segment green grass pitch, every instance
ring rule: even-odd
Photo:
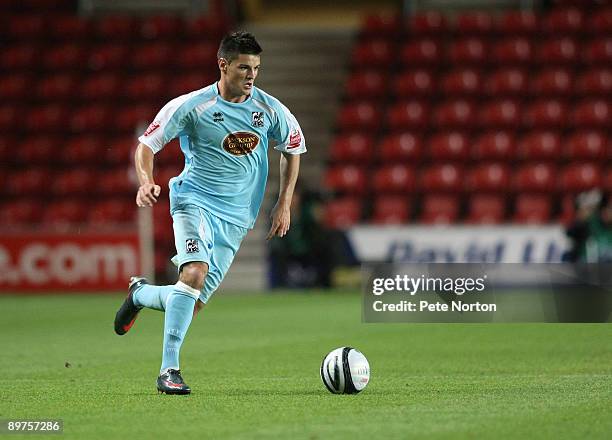
[[[217,295],[192,325],[182,351],[182,374],[194,392],[189,396],[158,396],[155,386],[161,355],[163,314],[145,309],[128,335],[117,337],[112,330],[113,318],[123,296],[84,296],[0,297],[0,332],[1,336],[0,418],[64,419],[64,439],[161,438],[165,439],[244,438],[274,439],[475,438],[612,438],[612,325],[567,324],[362,324],[359,295],[337,292],[303,292],[298,294],[242,295]],[[373,376],[366,390],[358,395],[331,395],[318,378],[321,359],[331,349],[344,345],[357,346],[369,359]]]

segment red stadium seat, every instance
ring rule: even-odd
[[[50,35],[56,39],[65,41],[70,40],[78,41],[86,40],[93,32],[92,25],[93,25],[92,21],[87,18],[71,14],[69,15],[64,15],[54,16],[48,23]]]
[[[157,184],[162,186],[162,188],[167,188],[170,179],[177,176],[181,173],[181,169],[175,165],[171,166],[165,166],[159,169],[158,170],[155,177],[155,180]],[[133,185],[130,184],[128,192],[132,191]],[[124,172],[124,178],[127,178],[127,173]]]
[[[331,201],[326,204],[323,217],[324,223],[326,227],[334,229],[341,229],[349,227],[359,222],[361,217],[362,208],[362,204],[361,200],[354,198],[344,198]]]
[[[62,149],[59,150],[59,158],[64,164],[79,165],[92,164],[99,163],[100,157],[103,152],[103,144],[102,139],[98,136],[76,136],[66,140]]]
[[[465,100],[455,100],[442,103],[434,109],[433,123],[438,127],[453,127],[465,129],[475,124],[475,107],[473,103]]]
[[[521,111],[519,104],[516,101],[508,99],[504,99],[502,100],[492,100],[482,105],[479,110],[478,118],[478,122],[480,126],[486,129],[497,128],[515,128],[520,121]]]
[[[537,62],[545,66],[556,65],[573,65],[578,60],[579,50],[577,42],[573,39],[566,37],[564,38],[555,38],[539,43],[537,50],[536,58]]]
[[[55,226],[66,223],[69,224],[76,224],[85,222],[88,214],[88,204],[77,200],[60,200],[62,201],[52,202],[46,207],[42,216],[42,220],[45,225],[50,225]]]
[[[395,130],[399,130],[417,127],[423,127],[428,124],[429,116],[429,110],[426,105],[419,101],[410,100],[399,102],[388,109],[387,116],[387,122],[390,128]]]
[[[382,97],[386,93],[388,81],[385,73],[370,70],[366,71],[357,72],[351,75],[346,83],[345,89],[345,93],[347,97],[359,96],[361,98],[373,98]]]
[[[355,194],[362,194],[366,192],[367,188],[367,178],[366,171],[362,168],[351,165],[344,166],[336,166],[329,168],[326,172],[324,179],[324,183],[326,187],[335,192]]]
[[[463,13],[457,16],[455,26],[456,30],[460,35],[479,34],[488,34],[492,31],[494,23],[493,18],[490,14],[483,12],[469,12],[467,13]]]
[[[125,195],[130,195],[135,192],[135,185],[130,181],[128,171],[126,168],[121,167],[108,171],[103,171],[98,178],[96,184],[96,190],[101,194],[110,196]]]
[[[150,69],[166,67],[177,63],[174,61],[175,53],[172,46],[168,43],[147,43],[135,48],[130,61],[131,65],[138,69]]]
[[[487,95],[494,97],[515,96],[517,97],[522,96],[527,92],[528,78],[527,74],[524,70],[512,68],[499,69],[488,76],[485,82],[485,88]]]
[[[198,90],[215,81],[215,76],[209,73],[195,70],[197,71],[180,74],[176,76],[172,75],[172,81],[167,86],[167,91],[170,96],[179,96],[193,91]]]
[[[121,79],[118,74],[108,73],[103,73],[101,74],[93,74],[86,77],[81,85],[79,92],[81,97],[88,99],[109,99],[110,97],[114,97],[118,95],[121,84]]]
[[[566,141],[564,151],[564,156],[570,160],[591,160],[595,161],[599,160],[612,159],[612,144],[605,132],[595,131],[585,131],[581,130],[572,134]]]
[[[129,100],[133,100],[135,101],[145,99],[154,96],[158,96],[164,93],[166,84],[167,82],[162,74],[156,73],[143,73],[129,78],[128,78],[123,88],[124,94]]]
[[[150,16],[143,18],[138,27],[138,33],[140,37],[148,40],[169,39],[175,38],[180,32],[181,23],[179,18],[166,15],[157,15],[155,16]]]
[[[96,35],[102,40],[115,39],[125,41],[130,41],[133,37],[134,33],[137,28],[137,20],[133,17],[123,15],[121,16],[102,16],[101,18],[97,19],[94,25]]]
[[[605,95],[612,95],[612,68],[604,68],[602,69],[595,69],[587,71],[580,76],[577,80],[577,85],[576,89],[578,94],[585,95],[594,95],[594,97]]]
[[[469,199],[468,213],[466,222],[472,224],[499,224],[505,219],[506,203],[505,199],[503,196],[476,194]]]
[[[608,35],[612,34],[612,7],[608,6],[592,12],[587,18],[587,23],[585,26],[585,30],[595,35]]]
[[[355,66],[363,66],[367,67],[378,66],[385,66],[391,63],[395,54],[395,51],[392,43],[382,39],[378,39],[374,40],[370,40],[359,43],[353,48],[352,61]]]
[[[381,116],[379,108],[370,102],[363,101],[361,102],[353,102],[345,104],[339,112],[338,123],[340,130],[349,130],[353,129],[360,130],[374,130],[378,129],[381,123]]]
[[[520,158],[530,161],[547,160],[553,161],[558,160],[561,156],[561,139],[558,133],[549,131],[534,131],[527,134],[520,140],[518,150]]]
[[[397,35],[401,28],[401,22],[400,18],[397,14],[387,13],[370,13],[363,18],[360,28],[360,33],[365,36],[377,38],[378,37],[393,37]]]
[[[6,181],[6,193],[9,194],[21,196],[25,195],[42,196],[49,193],[49,186],[52,181],[52,176],[49,170],[45,167],[29,167],[22,171],[17,171],[10,173]]]
[[[536,15],[530,11],[510,11],[502,14],[498,19],[496,26],[498,33],[510,36],[523,35],[532,35],[536,33],[538,29],[538,21]]]
[[[129,48],[125,44],[117,43],[109,43],[93,47],[89,52],[87,59],[87,66],[92,70],[97,71],[122,68],[126,65],[129,59],[130,52]]]
[[[425,192],[457,192],[462,190],[463,176],[462,169],[456,165],[450,164],[438,164],[434,165],[431,165],[422,172],[419,182],[421,190]]]
[[[548,222],[550,219],[552,207],[550,197],[545,195],[521,194],[517,197],[515,204],[515,211],[513,219],[514,222],[524,224],[540,224]]]
[[[428,70],[410,70],[402,73],[396,77],[391,86],[392,88],[392,94],[400,98],[410,98],[416,95],[432,95],[434,92],[434,77]]]
[[[195,41],[209,40],[217,43],[227,31],[230,25],[228,18],[216,13],[215,15],[192,17],[185,18],[182,26],[185,37],[191,38]]]
[[[88,220],[92,225],[111,226],[115,224],[129,223],[135,220],[136,209],[134,207],[134,203],[131,199],[117,198],[99,201],[90,209]]]
[[[47,28],[47,24],[43,14],[25,14],[21,15],[13,14],[8,22],[8,26],[7,30],[10,37],[15,40],[36,40],[45,39]]]
[[[525,38],[509,38],[500,41],[493,46],[491,50],[491,59],[496,63],[506,65],[513,65],[517,66],[529,64],[533,58],[533,47],[530,41]]]
[[[69,124],[71,131],[77,133],[81,132],[102,131],[108,130],[112,122],[110,110],[106,107],[96,104],[91,104],[89,105],[75,109],[70,118]]]
[[[382,161],[405,161],[414,162],[420,159],[422,150],[423,150],[421,138],[414,134],[409,132],[401,132],[386,136],[377,149],[379,152],[379,156]]]
[[[405,65],[414,66],[418,68],[425,66],[435,66],[439,64],[443,61],[443,50],[440,42],[429,38],[423,38],[425,39],[411,40],[403,45],[400,50],[400,56],[401,62]]]
[[[78,195],[87,195],[92,193],[94,188],[94,184],[99,183],[90,170],[84,169],[73,169],[71,170],[63,171],[55,177],[50,188],[52,193],[59,196]]]
[[[481,92],[481,88],[482,78],[479,72],[473,69],[462,69],[460,70],[451,70],[446,75],[441,78],[441,86],[445,96],[454,95],[473,95]]]
[[[465,189],[470,192],[491,192],[502,193],[508,191],[510,184],[510,171],[508,167],[502,163],[485,163],[476,166],[469,170],[466,177],[466,182]]]
[[[39,223],[42,218],[43,206],[39,200],[32,200],[20,198],[20,199],[12,201],[8,201],[0,205],[0,223],[7,225],[22,226],[25,224]]]
[[[560,179],[559,190],[566,192],[578,192],[600,187],[603,182],[601,170],[595,163],[583,163],[581,164],[573,164],[569,165],[562,170]]]
[[[103,146],[103,155],[104,163],[123,166],[130,161],[134,154],[135,149],[138,143],[133,134],[131,135],[108,140],[105,139],[105,143]],[[166,150],[169,146],[167,145],[162,151]],[[162,152],[157,154],[163,154]]]
[[[421,13],[417,13],[409,17],[407,25],[407,31],[416,36],[421,35],[437,35],[445,33],[449,28],[448,23],[444,15],[439,12],[433,11],[429,11]]]
[[[486,42],[479,38],[469,38],[452,41],[449,45],[448,51],[449,61],[455,65],[480,65],[487,59],[488,53],[488,48]]]
[[[8,100],[18,100],[29,94],[32,81],[31,76],[20,74],[10,74],[8,75],[3,75],[0,79],[0,98],[4,103]]]
[[[71,74],[63,74],[52,75],[41,79],[37,87],[37,96],[43,100],[52,101],[74,99],[75,97],[75,91],[77,80],[75,76]]]
[[[552,165],[545,163],[537,163],[533,164],[528,164],[521,167],[515,172],[514,181],[514,189],[518,191],[545,192],[551,192],[554,190],[556,181],[556,170]]]
[[[411,215],[410,204],[409,200],[405,197],[399,196],[383,196],[378,198],[374,201],[373,212],[370,221],[375,224],[384,225],[407,223]]]
[[[612,166],[609,166],[608,168],[604,170],[603,183],[603,187],[606,192],[611,193],[612,191]]]
[[[459,132],[450,132],[434,135],[429,141],[429,147],[428,149],[430,157],[433,161],[458,161],[467,160],[469,157],[469,147],[470,141],[467,135]]]
[[[113,126],[119,131],[132,133],[140,126],[147,127],[155,116],[155,109],[153,106],[146,104],[134,104],[136,105],[126,106],[118,110],[118,111],[114,116]]]
[[[524,120],[524,124],[529,127],[538,128],[564,127],[567,121],[568,108],[565,103],[557,99],[551,99],[549,100],[541,100],[533,102],[526,108]]]
[[[559,216],[558,221],[562,224],[566,226],[570,225],[574,221],[575,217],[575,194],[570,194],[564,196],[561,201],[561,212]]]
[[[19,106],[8,104],[0,104],[0,128],[4,132],[9,132],[18,130],[22,121],[21,117],[23,110]]]
[[[448,224],[453,223],[457,220],[459,212],[459,201],[455,196],[445,195],[427,195],[424,199],[422,206],[422,212],[420,216],[420,220],[422,223],[433,224]]]
[[[597,37],[584,45],[582,52],[584,61],[593,65],[600,65],[608,68],[612,62],[612,37],[605,38]]]
[[[574,109],[572,116],[572,121],[575,126],[580,127],[592,127],[604,129],[609,129],[611,120],[611,104],[604,100],[588,100],[578,104]]]
[[[472,154],[473,159],[478,160],[509,160],[514,157],[516,148],[515,144],[516,142],[513,132],[497,131],[485,133],[478,138],[473,145]]]
[[[67,111],[65,107],[57,104],[52,104],[33,108],[26,116],[25,121],[26,128],[30,130],[36,130],[37,132],[44,131],[48,132],[53,131],[63,131],[66,123]]]
[[[404,194],[415,191],[416,181],[414,171],[409,165],[394,164],[396,165],[385,165],[375,170],[373,176],[373,184],[374,190],[380,194],[392,194],[390,193]]]
[[[3,49],[0,53],[0,67],[7,72],[17,69],[31,69],[39,64],[40,48],[33,44],[19,44],[17,45],[11,45],[7,47],[3,47]]]
[[[540,96],[545,95],[543,96],[559,97],[564,95],[566,96],[573,92],[572,84],[573,84],[571,73],[565,69],[546,69],[538,73],[531,82],[531,91],[533,95]]]
[[[54,70],[63,70],[72,69],[76,70],[80,68],[84,65],[86,58],[85,48],[82,44],[72,43],[66,43],[51,48],[45,51],[42,60],[43,64],[47,69]]]
[[[371,161],[374,149],[373,144],[373,139],[371,135],[356,133],[338,134],[330,147],[330,158],[332,161],[346,163],[346,162],[367,163]]]
[[[216,65],[216,57],[218,46],[210,42],[200,42],[184,46],[179,48],[176,58],[173,62],[177,64],[184,69],[202,69],[202,66],[210,66],[211,64]]]
[[[582,32],[584,25],[584,13],[578,8],[571,7],[569,8],[555,8],[543,17],[541,23],[541,28],[546,32],[554,35],[572,33]]]
[[[35,137],[28,137],[22,140],[20,144],[16,146],[13,151],[13,158],[17,161],[28,166],[35,164],[47,166],[51,164],[56,160],[58,152],[62,150],[63,144],[59,143],[58,139],[50,136],[37,136]]]

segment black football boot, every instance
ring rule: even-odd
[[[133,293],[141,286],[148,283],[147,279],[140,277],[132,277],[129,284],[127,297],[117,312],[115,317],[114,326],[115,332],[119,335],[123,335],[127,333],[134,323],[139,312],[143,308],[135,306],[133,299]]]
[[[191,390],[189,386],[185,384],[183,378],[181,377],[180,370],[169,369],[159,376],[157,380],[157,388],[159,393],[172,394],[177,394],[181,395],[190,394]]]

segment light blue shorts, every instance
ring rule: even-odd
[[[226,274],[240,245],[248,230],[221,219],[200,207],[193,205],[186,205],[175,209],[172,214],[175,243],[177,255],[172,258],[172,262],[180,269],[185,263],[194,262],[204,262],[208,264],[208,273],[205,279],[204,286],[199,298],[205,304],[218,287]]]

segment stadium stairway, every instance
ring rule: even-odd
[[[335,121],[335,117],[345,78],[345,71],[353,42],[354,32],[346,28],[336,28],[265,26],[252,25],[246,28],[255,34],[263,48],[261,73],[257,81],[258,87],[278,98],[295,114],[304,132],[309,151],[302,162],[298,186],[302,188],[319,188]],[[269,159],[270,170],[267,190],[261,212],[255,228],[247,236],[222,286],[225,291],[237,291],[262,290],[266,287],[267,247],[265,240],[269,225],[269,213],[277,199],[279,183],[279,154],[270,150]]]

